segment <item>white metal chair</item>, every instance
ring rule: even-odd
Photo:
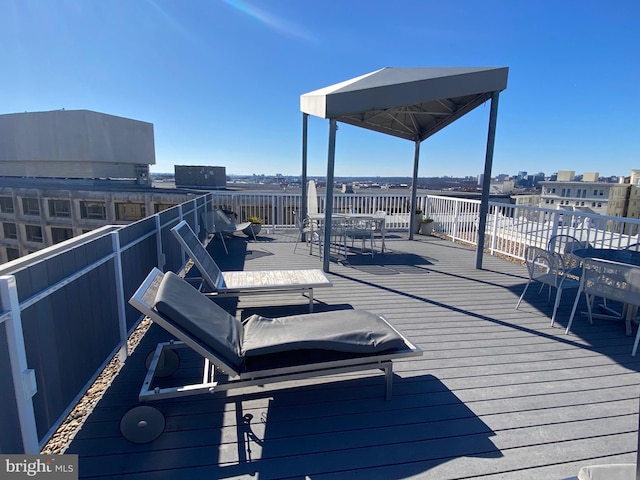
[[[372,219],[360,219],[356,218],[347,221],[345,225],[345,230],[344,234],[348,239],[349,237],[353,248],[355,240],[360,240],[362,244],[361,248],[361,252],[364,252],[367,241],[369,242],[371,256],[374,257],[374,246],[375,242],[374,238],[376,229],[376,221]]]
[[[590,247],[589,243],[567,234],[559,234],[551,237],[548,242],[547,246],[547,250],[559,254],[562,259],[562,265],[565,271],[580,267],[579,263],[576,263],[575,258],[570,254],[575,250]]]
[[[582,293],[586,294],[589,322],[593,324],[592,311],[595,296],[620,302],[627,308],[627,323],[632,318],[640,305],[640,266],[600,259],[588,258],[583,261],[583,270],[579,287],[566,330],[568,334]],[[632,354],[635,357],[640,339],[640,328],[635,338]]]
[[[531,283],[536,282],[541,283],[541,292],[545,285],[549,286],[549,297],[553,286],[557,290],[551,319],[551,326],[555,325],[554,324],[557,311],[563,290],[579,287],[579,281],[573,277],[564,275],[561,258],[558,254],[533,246],[528,246],[525,251],[525,258],[529,276],[529,279],[516,305],[516,309],[518,309]]]
[[[317,227],[318,241],[319,255],[322,260],[323,254],[323,246],[325,231],[326,228],[330,228],[330,248],[333,248],[336,253],[340,254],[341,250],[344,257],[347,258],[347,246],[346,225],[344,217],[331,217],[331,226],[327,226],[324,221]]]
[[[299,211],[294,211],[294,221],[296,228],[298,231],[296,242],[294,248],[294,253],[296,252],[297,246],[303,239],[306,235],[306,242],[308,246],[312,240],[313,241],[312,237],[313,233],[311,226],[307,224],[306,220],[302,219]]]

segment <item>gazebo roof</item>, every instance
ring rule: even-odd
[[[504,90],[507,85],[508,67],[472,67],[418,68],[385,68],[330,86],[301,95],[300,106],[302,112],[319,117],[333,119],[345,123],[414,141],[421,141],[429,137],[491,98],[492,93]]]

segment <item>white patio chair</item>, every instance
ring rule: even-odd
[[[595,296],[616,301],[622,303],[627,311],[627,320],[628,324],[640,305],[640,266],[606,260],[592,258],[588,258],[583,261],[583,270],[581,279],[567,327],[566,334],[570,330],[582,292],[586,295],[589,321],[593,323],[592,311]],[[640,328],[635,338],[631,355],[635,356],[640,338]]]
[[[302,219],[299,211],[294,211],[294,221],[296,228],[298,232],[296,242],[294,248],[294,253],[296,252],[297,246],[303,239],[306,235],[306,242],[308,246],[312,240],[313,231],[311,227],[307,224],[306,220]]]
[[[375,244],[374,237],[376,229],[376,221],[372,219],[364,219],[357,218],[346,221],[345,225],[345,231],[344,233],[345,237],[351,239],[351,245],[353,248],[355,240],[361,240],[361,253],[362,251],[364,254],[366,243],[369,242],[371,256],[374,257],[374,246]]]
[[[560,234],[559,235],[555,235],[550,238],[547,245],[547,250],[559,254],[562,259],[562,265],[565,271],[577,268],[579,269],[580,265],[571,254],[575,250],[584,248],[588,248],[590,244],[570,235]]]
[[[563,290],[579,287],[579,281],[572,277],[564,275],[564,271],[561,264],[561,260],[558,254],[533,246],[528,246],[525,251],[525,258],[529,276],[529,279],[519,299],[515,308],[518,309],[531,283],[536,282],[541,283],[541,292],[545,285],[549,286],[549,299],[552,287],[557,289],[551,320],[551,326],[555,325],[554,324],[557,311]]]

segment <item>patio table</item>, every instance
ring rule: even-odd
[[[361,220],[374,222],[376,226],[376,230],[380,231],[381,237],[381,253],[384,253],[385,249],[385,241],[386,221],[385,216],[373,214],[351,213],[332,213],[332,219],[342,219],[346,222],[356,221]],[[312,230],[316,228],[325,220],[325,213],[318,213],[316,214],[309,214],[308,219]],[[346,253],[346,238],[343,238],[344,245]],[[309,253],[312,253],[311,248]]]
[[[640,252],[631,250],[607,248],[596,248],[591,247],[573,250],[572,254],[579,259],[592,258],[617,262],[635,266],[640,266]],[[592,314],[592,317],[606,320],[625,321],[627,336],[632,334],[631,322],[637,315],[638,306],[624,304],[622,312],[618,312],[613,309],[608,307],[606,303],[599,306],[610,313],[607,314]],[[581,312],[582,315],[587,315],[587,312]]]

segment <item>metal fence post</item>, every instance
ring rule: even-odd
[[[157,265],[160,270],[164,272],[164,267],[166,263],[166,257],[163,251],[163,245],[162,241],[161,230],[160,215],[156,213],[155,218],[156,237],[157,251]]]
[[[114,258],[114,277],[116,288],[116,294],[118,318],[121,345],[118,354],[120,363],[124,363],[128,355],[127,328],[126,321],[125,300],[123,280],[121,250],[120,239],[117,231],[111,233],[113,251],[115,255]]]
[[[2,303],[2,308],[9,311],[9,316],[4,323],[6,328],[8,348],[16,400],[23,447],[26,454],[37,454],[40,450],[32,398],[37,392],[37,387],[34,369],[28,369],[21,319],[21,313],[15,277],[11,275],[0,276],[0,299]]]

